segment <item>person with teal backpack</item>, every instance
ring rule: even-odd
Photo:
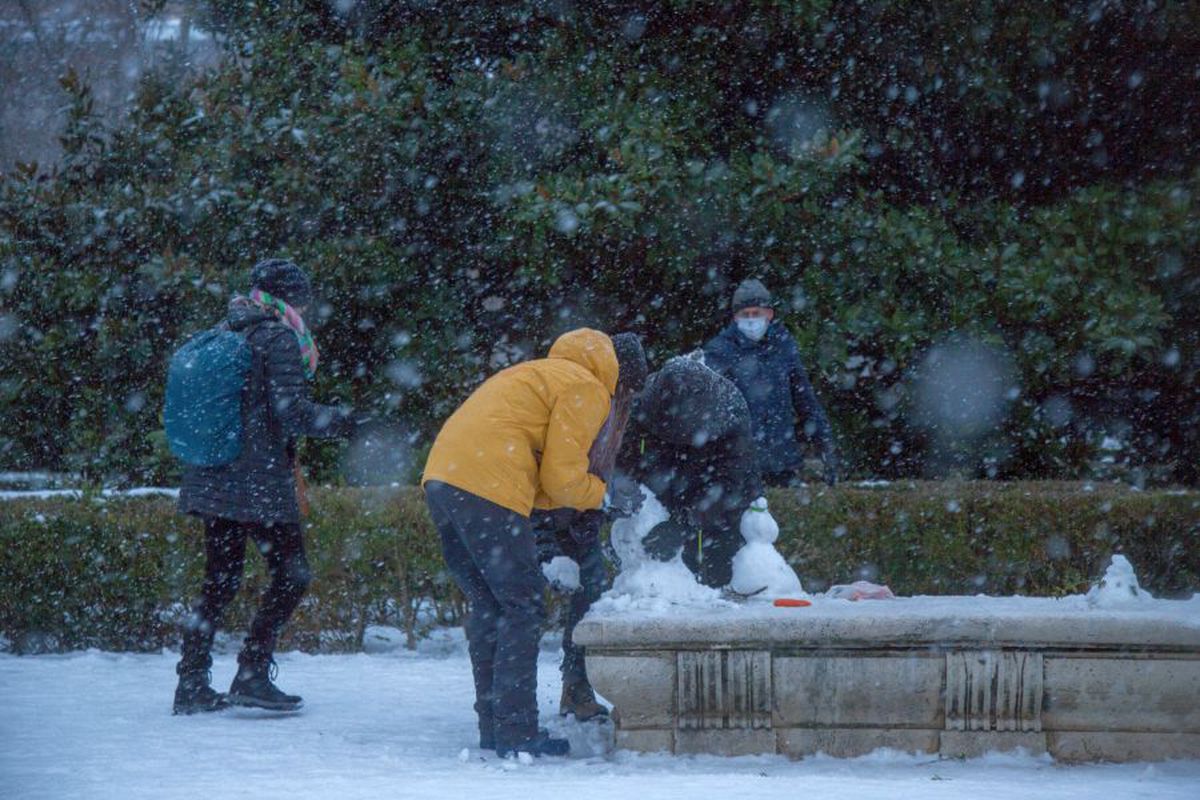
[[[225,322],[188,340],[173,356],[168,367],[164,425],[171,450],[185,465],[178,506],[182,512],[201,517],[205,527],[206,568],[200,597],[185,623],[174,703],[175,714],[217,711],[231,704],[289,711],[299,707],[302,698],[284,693],[274,684],[274,650],[279,634],[312,581],[302,534],[296,444],[300,436],[352,438],[361,422],[347,409],[317,404],[310,399],[309,383],[318,367],[319,350],[302,317],[313,296],[307,275],[292,261],[270,258],[252,267],[249,294],[233,297]],[[211,688],[211,646],[224,611],[240,587],[247,539],[252,539],[266,560],[271,579],[238,657],[239,669],[227,695]]]

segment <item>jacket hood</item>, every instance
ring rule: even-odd
[[[561,335],[550,348],[549,357],[569,360],[585,368],[597,378],[604,385],[610,396],[615,394],[619,370],[615,349],[609,336],[599,331],[586,328],[580,328]]]

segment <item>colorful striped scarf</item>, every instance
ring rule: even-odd
[[[319,350],[311,333],[307,328],[300,314],[290,305],[260,289],[252,289],[248,296],[248,300],[255,305],[273,314],[294,333],[300,348],[301,360],[305,370],[306,377],[310,380],[314,379],[319,359]]]

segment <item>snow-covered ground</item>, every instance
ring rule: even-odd
[[[1200,762],[1067,766],[1036,757],[1001,755],[966,761],[883,752],[851,761],[820,757],[794,762],[778,757],[680,757],[612,752],[610,727],[565,723],[555,716],[559,689],[557,654],[549,641],[541,656],[539,696],[545,724],[572,739],[573,756],[524,764],[502,761],[477,749],[469,665],[459,631],[449,631],[422,644],[416,654],[400,650],[354,655],[280,654],[280,685],[304,695],[306,707],[294,716],[242,710],[187,717],[170,715],[176,654],[116,654],[93,651],[56,656],[19,657],[0,654],[0,798],[21,798],[288,798],[484,798],[498,800],[618,798],[818,798],[822,799],[1015,797],[1093,800],[1100,798],[1200,798]],[[216,658],[213,683],[224,689],[234,672],[234,657],[227,653]]]

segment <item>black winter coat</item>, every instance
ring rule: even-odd
[[[740,523],[741,513],[764,492],[746,402],[731,383],[701,363],[685,357],[671,359],[662,369],[650,376],[635,402],[617,466],[651,489],[676,520],[703,538],[706,556],[700,569],[694,562],[694,553],[685,549],[685,560],[708,585],[722,586],[729,582],[732,557],[741,546]]]
[[[811,439],[819,445],[827,468],[835,467],[837,458],[830,424],[801,363],[797,346],[792,336],[782,324],[772,322],[762,340],[755,342],[744,335],[732,323],[704,346],[707,364],[736,385],[747,402],[754,438],[758,446],[759,459],[763,472],[772,473],[796,470],[803,464],[796,433],[797,418]]]
[[[294,472],[296,439],[300,436],[349,437],[355,425],[347,410],[313,403],[301,361],[299,345],[293,332],[273,315],[253,305],[231,304],[227,321],[232,330],[244,334],[254,357],[242,400],[243,444],[239,457],[230,464],[217,467],[185,467],[178,505],[183,513],[255,523],[299,523],[300,516]]]

